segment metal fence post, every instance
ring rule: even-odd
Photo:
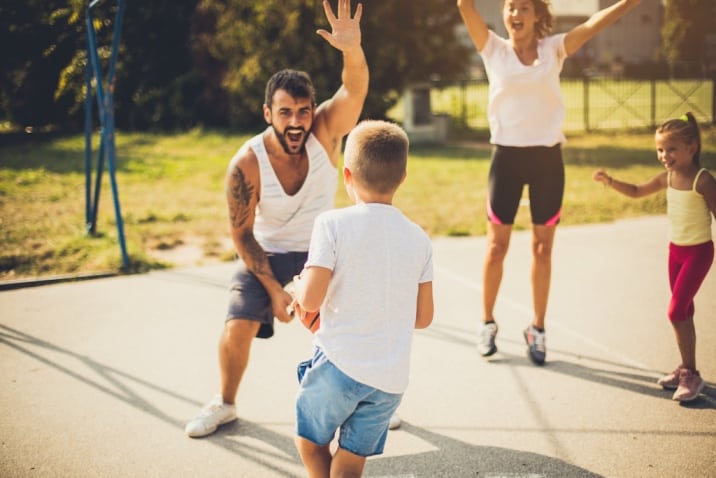
[[[467,125],[467,81],[465,80],[460,82],[461,102],[461,121],[462,125]]]
[[[586,75],[583,80],[583,116],[584,128],[586,132],[590,132],[589,109],[590,111],[589,104],[589,79]]]
[[[651,86],[651,96],[650,100],[651,106],[651,110],[650,114],[651,120],[651,125],[652,129],[656,127],[656,86],[657,80],[655,79],[650,80]]]
[[[714,72],[714,76],[712,79],[712,125],[716,125],[716,72]]]

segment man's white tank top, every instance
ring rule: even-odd
[[[277,253],[290,252],[304,252],[308,250],[314,219],[319,213],[333,208],[338,180],[337,170],[330,161],[327,152],[311,132],[305,145],[309,164],[307,176],[299,191],[293,195],[287,195],[281,185],[269,160],[263,140],[263,134],[259,134],[248,141],[247,146],[253,150],[257,158],[260,172],[260,199],[257,205],[254,227],[254,236],[265,251]]]

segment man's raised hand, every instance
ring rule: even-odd
[[[324,0],[323,5],[325,13],[332,30],[329,34],[328,30],[320,29],[316,32],[335,48],[343,52],[347,52],[361,45],[361,40],[360,21],[362,14],[362,4],[358,3],[355,14],[351,19],[351,11],[350,0],[338,0],[338,16],[336,17],[328,0]]]

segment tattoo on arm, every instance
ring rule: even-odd
[[[243,173],[239,167],[235,167],[231,174],[230,190],[231,202],[229,209],[230,219],[232,227],[240,227],[245,224],[249,216],[250,211],[248,206],[254,193],[254,186],[248,183]]]
[[[258,244],[252,234],[243,234],[241,242],[244,246],[244,260],[255,275],[260,276],[274,276],[269,265],[266,254],[262,247]]]
[[[254,236],[252,228],[247,224],[252,216],[253,212],[250,208],[253,201],[256,188],[247,179],[240,167],[234,167],[231,173],[228,196],[229,208],[229,214],[237,251],[249,270],[254,273],[267,289],[275,280],[267,255]]]

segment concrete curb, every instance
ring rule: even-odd
[[[115,277],[124,274],[117,272],[101,272],[99,273],[74,274],[59,275],[35,278],[26,278],[0,282],[0,291],[11,290],[41,286],[65,282],[73,282],[97,279]]]

